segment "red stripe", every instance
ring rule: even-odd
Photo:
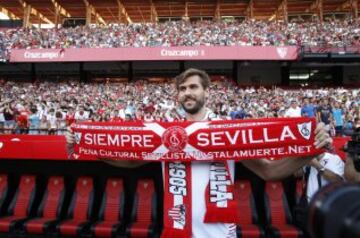
[[[44,223],[45,223],[52,220],[53,219],[45,218],[37,218],[39,219],[34,219],[29,221],[26,223],[25,224],[26,231],[31,234],[42,234],[44,231]]]
[[[90,177],[80,177],[77,182],[76,189],[76,199],[73,216],[74,220],[80,221],[84,221],[87,220],[88,216],[89,202],[90,196],[93,191],[93,179]]]
[[[106,187],[106,192],[105,197],[106,195],[106,200],[104,216],[104,221],[117,221],[121,220],[121,213],[120,208],[121,210],[121,203],[120,205],[121,200],[121,196],[123,193],[123,182],[121,179],[111,178],[113,179],[108,179]]]
[[[64,190],[64,179],[61,177],[55,176],[50,178],[48,182],[46,203],[44,207],[43,216],[45,218],[50,218],[55,219],[57,216],[57,212],[62,191]]]
[[[16,204],[14,210],[14,214],[15,216],[26,217],[28,212],[28,208],[33,191],[34,193],[35,187],[35,176],[29,176],[25,175],[21,177],[17,198]]]

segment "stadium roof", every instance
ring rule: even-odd
[[[0,7],[1,11],[13,19],[24,19],[27,15],[29,22],[34,24],[41,23],[58,23],[66,17],[86,19],[86,16],[92,16],[92,22],[108,23],[125,22],[152,22],[162,19],[190,17],[191,18],[204,17],[222,17],[226,16],[243,17],[249,17],[265,19],[274,19],[276,16],[281,17],[285,14],[289,16],[293,15],[316,14],[322,9],[323,14],[332,13],[344,13],[354,11],[358,11],[360,4],[357,0],[172,0],[168,1],[160,0],[0,0]]]

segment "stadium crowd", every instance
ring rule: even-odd
[[[105,26],[80,26],[73,28],[47,29],[27,28],[0,30],[0,49],[4,52],[8,52],[13,49],[76,48],[94,48],[172,46],[197,46],[201,45],[210,46],[216,45],[225,46],[282,46],[286,45],[307,46],[331,46],[340,47],[352,45],[360,45],[360,21],[331,19],[321,24],[317,21],[302,21],[298,20],[287,24],[275,21],[268,21],[252,20],[225,22],[227,21],[199,21],[195,22],[183,21],[170,21],[162,23],[147,23],[117,24]]]
[[[75,81],[71,81],[59,83],[48,82],[26,83],[2,82],[0,89],[0,128],[3,133],[55,134],[61,134],[65,132],[66,126],[76,121],[120,121],[139,120],[150,121],[155,120],[168,121],[183,120],[184,112],[175,100],[176,90],[172,83],[150,83],[144,80],[140,80],[132,83],[113,83],[109,84],[87,83],[82,83]],[[275,87],[271,89],[261,88],[256,89],[251,87],[243,88],[236,86],[231,80],[215,81],[210,90],[210,96],[208,106],[214,113],[214,117],[224,119],[237,119],[275,117],[288,117],[305,116],[314,117],[328,125],[333,135],[351,135],[354,129],[360,127],[360,89],[329,88],[315,89],[287,90]]]

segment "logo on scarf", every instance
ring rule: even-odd
[[[311,122],[305,122],[307,123],[302,123],[297,125],[299,131],[303,138],[306,138],[304,139],[309,140],[311,135]]]
[[[169,217],[175,221],[183,226],[185,226],[186,222],[185,219],[186,213],[186,209],[184,204],[180,204],[173,207],[174,208],[169,209],[168,213]]]
[[[162,137],[162,141],[164,145],[168,148],[170,152],[178,152],[182,151],[185,147],[188,141],[187,133],[186,132],[184,128],[178,126],[174,126],[169,128],[167,128]]]

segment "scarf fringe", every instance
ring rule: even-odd
[[[191,232],[187,232],[183,230],[168,228],[164,228],[161,235],[161,238],[191,238]]]
[[[216,209],[212,209],[208,207],[204,217],[204,223],[239,223],[240,217],[240,215],[238,210],[236,207],[220,208]]]

